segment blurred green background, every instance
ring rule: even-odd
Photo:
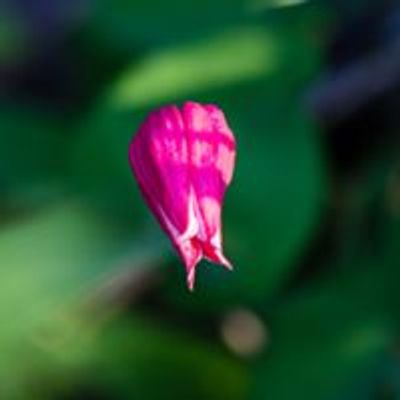
[[[315,400],[400,399],[400,140],[400,2],[393,0],[95,0],[5,0],[0,4],[0,399],[34,400],[133,399]],[[238,141],[238,158],[234,181],[227,194],[224,211],[224,249],[236,268],[232,273],[203,261],[199,267],[195,293],[187,292],[183,267],[142,200],[127,163],[128,142],[147,113],[162,104],[183,102],[188,99],[217,104],[224,110]]]

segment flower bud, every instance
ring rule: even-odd
[[[224,255],[222,248],[222,239],[221,210],[225,192],[232,179],[235,159],[235,140],[232,132],[228,126],[222,111],[214,105],[203,105],[192,102],[186,102],[181,109],[173,105],[163,107],[149,114],[132,140],[129,150],[129,160],[141,191],[148,205],[171,240],[186,268],[188,288],[192,290],[194,286],[196,266],[203,257],[213,262],[231,269],[231,265]]]

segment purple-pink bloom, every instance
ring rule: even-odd
[[[196,266],[203,257],[231,269],[231,264],[223,254],[222,242],[221,208],[226,189],[231,181],[235,162],[236,146],[234,136],[225,119],[223,112],[216,105],[204,105],[193,102],[186,102],[181,109],[174,105],[165,106],[149,114],[132,140],[129,150],[129,158],[131,166],[145,200],[178,252],[186,268],[188,288],[192,290],[194,286]]]

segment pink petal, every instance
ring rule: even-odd
[[[231,268],[231,264],[224,256],[222,250],[222,238],[221,209],[225,191],[232,178],[235,159],[235,142],[233,134],[227,124],[222,111],[212,104],[204,106],[193,102],[186,102],[183,108],[183,117],[188,137],[191,169],[191,183],[195,192],[199,209],[200,219],[200,228],[198,237],[203,243],[202,247],[205,257],[212,261]]]
[[[188,229],[188,203],[190,188],[190,183],[188,169],[188,154],[187,143],[180,111],[174,106],[168,106],[150,114],[139,129],[131,144],[129,153],[131,165],[140,187],[150,207],[157,217],[160,223],[174,241]]]

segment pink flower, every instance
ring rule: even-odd
[[[171,240],[186,267],[187,285],[191,291],[194,286],[196,266],[203,257],[231,269],[231,263],[223,256],[222,243],[221,208],[226,189],[231,181],[235,162],[235,140],[232,132],[228,126],[222,111],[216,105],[203,105],[193,102],[186,102],[181,109],[173,105],[163,107],[151,113],[140,127],[130,145],[129,152],[130,164],[146,202]]]

